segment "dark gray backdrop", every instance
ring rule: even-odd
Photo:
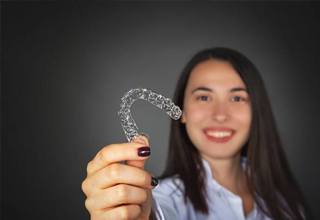
[[[194,53],[206,47],[225,46],[239,50],[248,56],[260,69],[266,84],[291,167],[313,210],[316,219],[320,219],[318,206],[320,199],[318,187],[320,183],[319,172],[319,92],[320,34],[319,29],[320,3],[244,3],[184,2],[168,3],[123,2],[85,5],[71,5],[52,3],[1,3],[2,71],[2,152],[1,156],[2,194],[2,219],[88,219],[84,204],[84,197],[80,189],[82,181],[85,177],[86,164],[104,145],[125,141],[116,112],[119,110],[120,98],[129,88],[142,87],[151,88],[168,97],[172,97],[176,81],[183,66]],[[168,116],[149,104],[138,101],[133,107],[133,114],[139,127],[151,136],[152,155],[146,168],[157,176],[163,170],[167,148],[169,121]]]

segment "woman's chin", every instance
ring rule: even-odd
[[[241,151],[240,149],[235,149],[230,146],[225,146],[223,147],[215,145],[216,146],[210,146],[210,149],[206,149],[202,151],[199,149],[203,158],[206,159],[220,159],[218,160],[227,159],[232,159],[240,155]]]

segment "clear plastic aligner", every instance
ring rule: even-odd
[[[139,99],[145,100],[159,108],[165,111],[172,119],[177,120],[181,117],[182,113],[181,109],[173,103],[170,99],[163,96],[148,89],[142,88],[135,88],[127,92],[121,99],[120,109],[118,113],[121,123],[123,129],[127,139],[130,142],[139,135],[137,126],[130,112],[130,108],[135,101]],[[144,135],[142,132],[140,135]]]

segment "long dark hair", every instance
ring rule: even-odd
[[[240,52],[227,48],[217,47],[219,48],[206,49],[199,52],[192,57],[183,70],[177,84],[173,99],[175,103],[183,109],[184,94],[191,71],[197,64],[210,59],[216,59],[225,61],[231,64],[246,85],[251,102],[252,114],[252,118],[250,134],[248,140],[242,148],[241,154],[247,157],[248,167],[248,171],[247,178],[250,191],[258,207],[267,215],[276,220],[289,219],[299,220],[304,218],[306,206],[302,193],[291,171],[280,139],[268,96],[262,79],[258,70],[252,62]],[[168,157],[165,170],[160,179],[177,175],[184,184],[184,191],[185,201],[189,200],[197,211],[208,214],[208,205],[206,201],[205,173],[200,154],[189,138],[186,131],[185,125],[179,121],[172,120],[170,133]]]

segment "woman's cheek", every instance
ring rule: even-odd
[[[194,107],[189,109],[189,116],[191,121],[196,122],[202,121],[202,120],[207,118],[208,116],[208,110],[207,112],[206,108],[205,108]]]
[[[242,124],[244,126],[245,126],[249,127],[251,123],[251,113],[250,109],[246,108],[242,109],[238,109],[238,111],[235,111],[233,115],[234,115],[234,118],[236,118],[238,122]]]

